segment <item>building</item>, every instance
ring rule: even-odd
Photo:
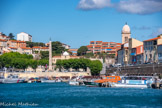
[[[26,47],[26,42],[24,41],[11,40],[10,40],[8,41],[7,42],[7,46],[9,47],[13,47],[17,48],[22,47]]]
[[[67,50],[72,53],[71,54],[74,56],[77,56],[77,53],[78,49],[76,48],[74,48],[72,49]]]
[[[143,58],[144,60],[143,55],[144,50],[143,45],[139,45],[141,46],[137,46],[136,49],[136,64],[143,64],[144,62]]]
[[[70,49],[70,46],[66,44],[62,43],[62,46],[66,49]]]
[[[7,48],[7,40],[1,39],[0,40],[0,54],[3,54],[3,49],[6,48]]]
[[[44,51],[49,51],[49,48],[47,47],[35,46],[31,48],[34,50],[32,51],[39,51],[37,52]]]
[[[27,41],[32,42],[32,36],[24,32],[20,32],[22,33],[18,33],[17,36],[17,40],[22,41]]]
[[[127,22],[123,27],[121,34],[122,34],[122,44],[126,43],[130,40],[128,39],[131,38],[131,33],[130,28],[127,24]]]
[[[129,45],[128,43],[125,43],[121,45],[121,49],[117,51],[117,63],[121,64],[122,65],[127,65],[128,63],[128,59],[129,55],[128,51]]]
[[[69,53],[65,51],[61,56],[53,56],[52,59],[52,63],[55,64],[56,64],[57,60],[71,59],[80,58],[79,56],[70,56],[70,54]]]
[[[162,35],[161,35],[158,37],[143,41],[144,43],[144,62],[146,63],[150,62],[148,63],[155,63],[156,62],[157,64],[158,60],[158,51],[157,53],[158,49],[157,51],[158,45],[162,44]]]
[[[22,54],[32,54],[32,48],[28,47],[21,47],[20,49],[20,46],[17,50],[17,52],[21,53]]]
[[[158,45],[157,49],[158,57],[158,62],[161,63],[162,63],[162,44]]]
[[[138,40],[133,38],[129,38],[129,45],[128,52],[129,56],[128,57],[129,62],[127,63],[132,64],[136,64],[137,63],[136,52],[136,47],[139,46],[143,45],[143,42],[142,42]]]
[[[87,53],[99,53],[104,52],[110,54],[115,54],[116,55],[117,54],[117,50],[121,48],[121,43],[112,42],[108,42],[96,41],[90,41],[90,43],[91,44],[87,45],[88,50]]]
[[[11,39],[7,36],[3,35],[2,31],[1,33],[0,31],[0,39],[7,40]]]

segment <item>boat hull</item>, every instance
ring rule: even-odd
[[[147,85],[144,85],[140,84],[142,85],[129,84],[113,84],[110,86],[114,87],[125,88],[148,88]]]

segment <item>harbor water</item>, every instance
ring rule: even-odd
[[[126,107],[133,108],[162,108],[162,90],[157,89],[125,88],[101,88],[95,87],[75,86],[71,86],[66,83],[50,83],[52,84],[46,83],[20,83],[18,84],[0,84],[0,108],[7,107],[12,108],[29,108],[33,107],[38,108],[87,108],[119,108],[117,107],[124,108],[128,108]]]

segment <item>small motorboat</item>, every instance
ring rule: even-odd
[[[51,80],[47,78],[41,78],[41,83],[55,83],[57,81],[55,80]]]
[[[19,81],[18,75],[10,74],[10,75],[6,77],[8,78],[5,78],[1,79],[1,83],[18,83],[18,79]]]
[[[30,78],[28,81],[28,83],[41,83],[41,80],[38,78]]]

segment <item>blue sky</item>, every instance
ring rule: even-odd
[[[50,37],[52,38],[52,41],[59,41],[63,43],[67,44],[71,46],[71,48],[78,48],[83,45],[88,45],[90,41],[103,41],[107,42],[111,41],[116,42],[121,42],[121,31],[126,21],[131,29],[132,37],[142,41],[151,38],[156,37],[157,35],[162,33],[162,1],[158,0],[97,0],[0,0],[0,32],[7,34],[12,33],[16,36],[17,33],[24,32],[31,34],[34,42],[48,42]]]

